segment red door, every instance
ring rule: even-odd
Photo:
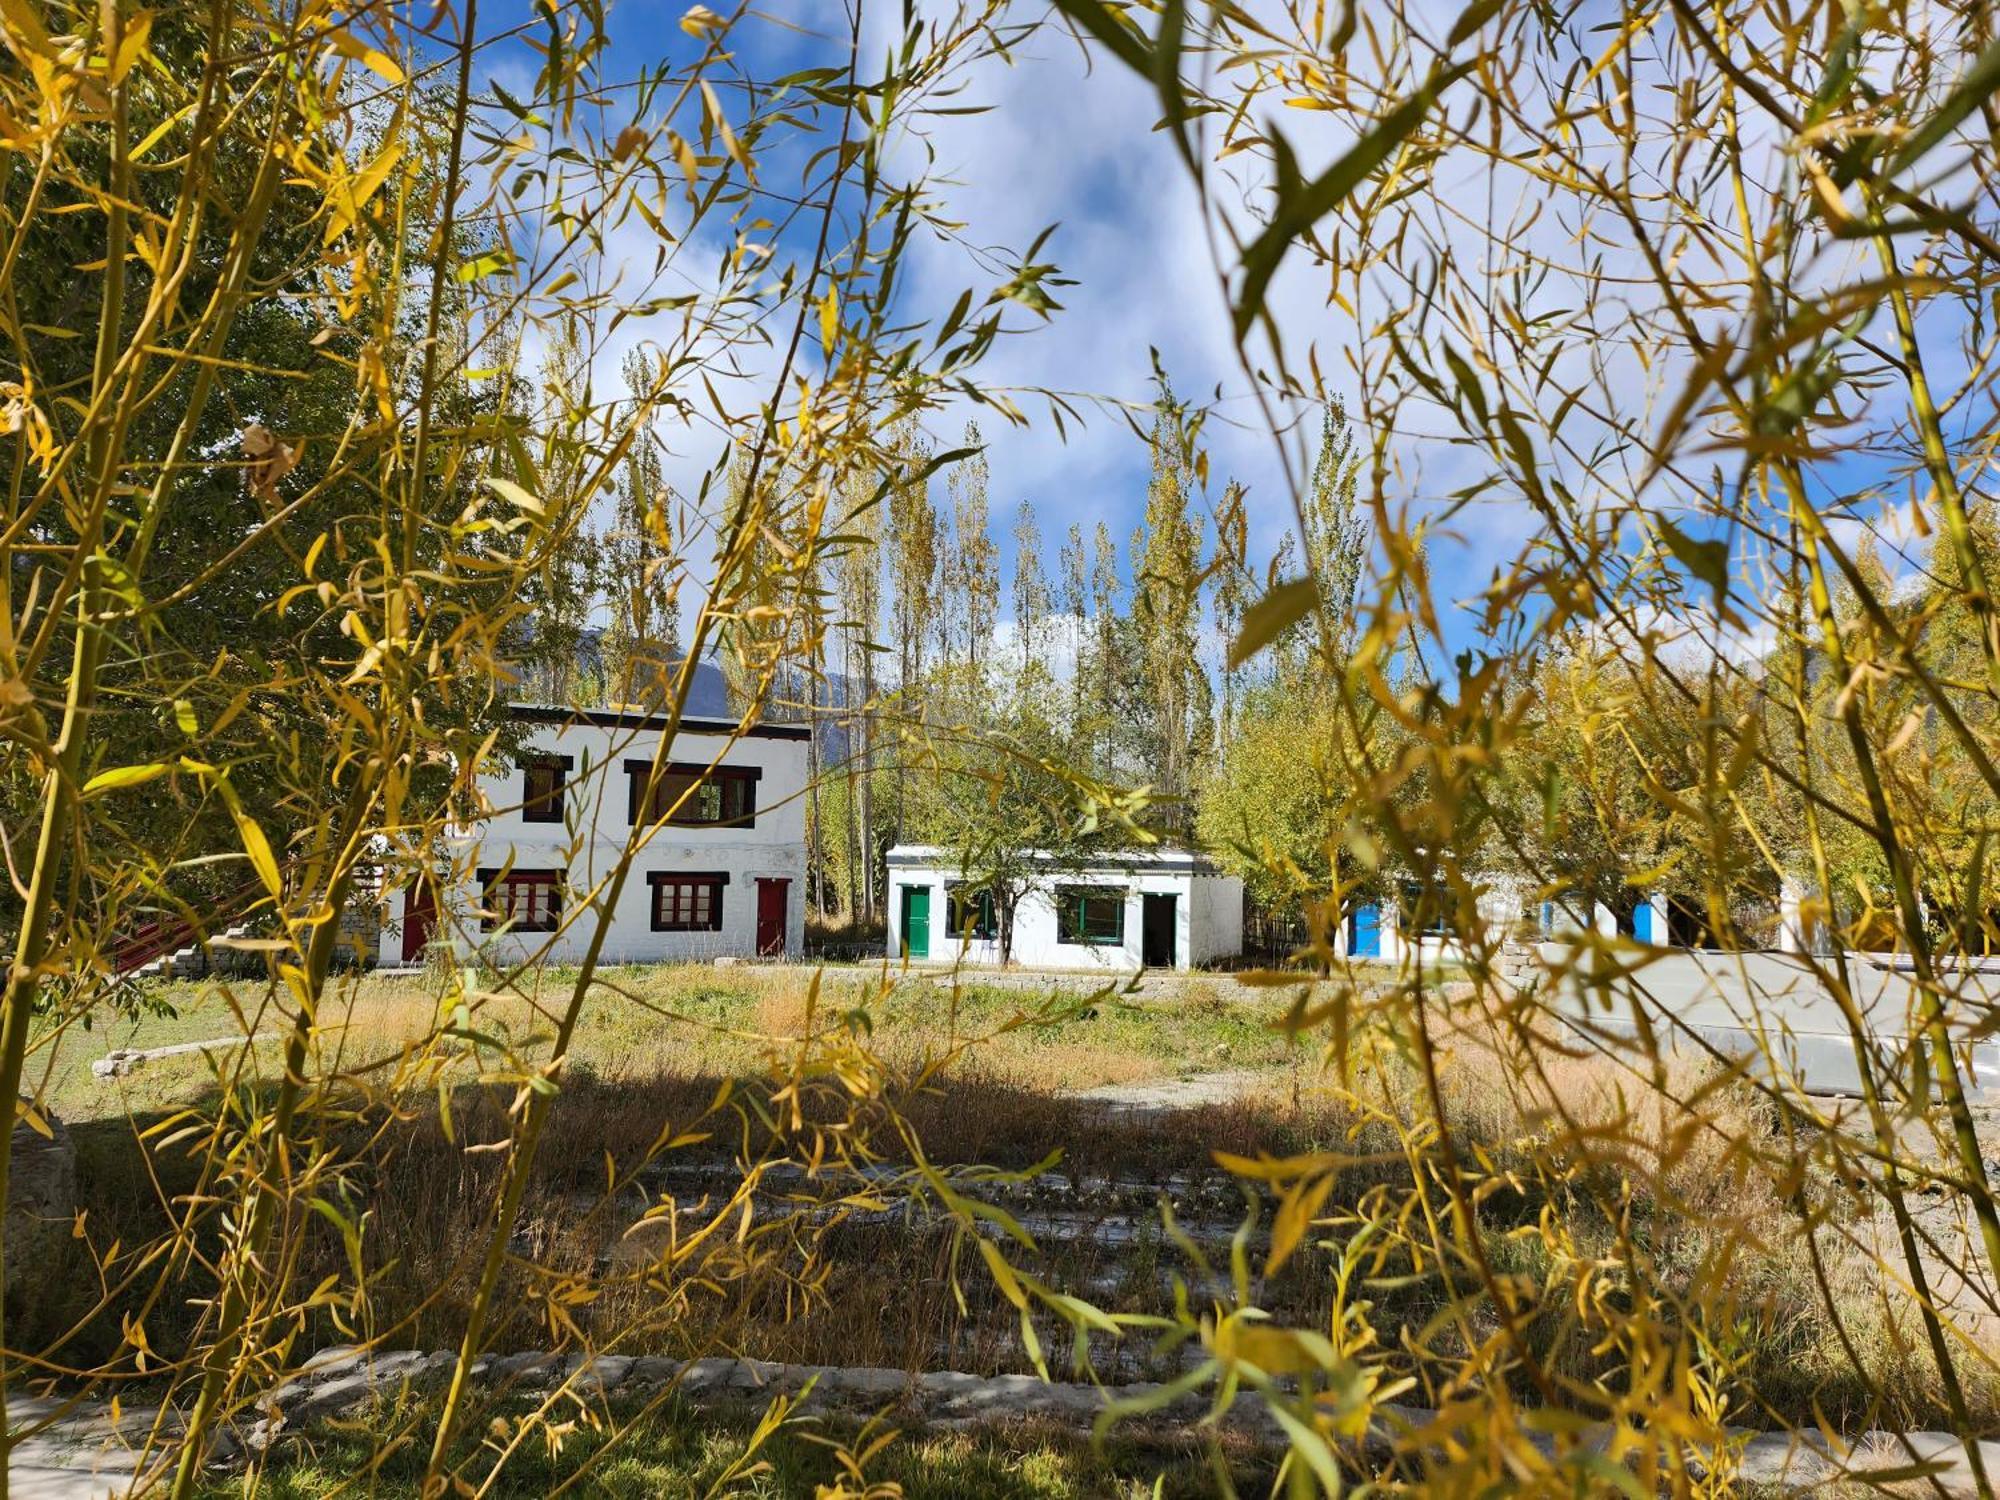
[[[757,913],[757,953],[762,956],[779,956],[785,952],[789,879],[764,878],[757,881],[758,894]]]
[[[423,876],[407,888],[405,894],[402,937],[402,959],[406,964],[419,961],[430,940],[436,922],[436,894],[434,884],[428,876]]]

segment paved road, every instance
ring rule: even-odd
[[[1643,1020],[1682,1050],[1712,1048],[1729,1057],[1751,1057],[1757,1071],[1813,1093],[1842,1094],[1859,1092],[1854,1041],[1841,1007],[1805,958],[1769,953],[1740,954],[1691,950],[1665,950],[1621,973],[1585,956],[1561,982],[1557,1003],[1579,1027],[1615,1046],[1636,1036]],[[2000,1104],[2000,973],[1956,973],[1949,979],[1951,1029],[1976,1098]],[[1909,973],[1854,955],[1848,965],[1852,990],[1877,1068],[1901,1066],[1907,1076],[1916,991]],[[1576,955],[1564,944],[1546,944],[1540,949],[1546,962],[1558,967],[1572,963]]]

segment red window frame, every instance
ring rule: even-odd
[[[728,873],[671,871],[649,873],[651,930],[664,932],[721,930],[725,887],[729,882]]]
[[[496,932],[504,926],[509,932],[554,932],[560,929],[563,907],[564,870],[558,869],[479,870],[478,875],[484,891],[481,931]]]

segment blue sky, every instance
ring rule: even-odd
[[[1050,30],[1017,52],[1013,66],[987,65],[958,103],[988,105],[988,112],[933,121],[927,133],[948,202],[968,244],[1023,251],[1045,226],[1056,226],[1042,254],[1076,283],[1056,293],[1064,306],[1040,329],[997,345],[976,378],[1012,391],[1033,422],[1024,430],[968,403],[930,423],[940,446],[958,446],[964,420],[977,419],[988,446],[995,539],[1011,577],[1014,508],[1023,498],[1034,505],[1046,536],[1044,568],[1053,575],[1062,535],[1073,521],[1090,530],[1103,519],[1122,547],[1144,509],[1147,450],[1117,413],[1099,406],[1062,438],[1031,389],[1044,387],[1112,402],[1150,403],[1154,349],[1182,398],[1217,403],[1208,430],[1213,503],[1230,477],[1249,485],[1253,555],[1261,564],[1290,523],[1291,500],[1270,437],[1259,432],[1230,341],[1227,313],[1200,236],[1195,194],[1165,137],[1152,130],[1158,107],[1152,91],[1115,64],[1088,61],[1065,35]],[[730,44],[749,72],[764,77],[844,58],[845,6],[776,0],[730,31]],[[676,24],[684,5],[625,2],[610,9],[607,77],[623,77],[688,57],[696,44]],[[975,275],[961,247],[929,242],[919,246],[904,288],[911,306],[939,317]],[[525,47],[512,47],[482,64],[517,92],[539,62]],[[488,35],[532,14],[525,6],[486,8],[480,29]],[[871,12],[874,45],[886,46],[902,7],[882,3]],[[933,498],[946,503],[941,475]]]
[[[1159,109],[1150,87],[1101,55],[1093,62],[1061,31],[1051,27],[1018,49],[1011,66],[984,64],[956,103],[986,106],[986,112],[933,120],[925,137],[952,214],[965,223],[961,244],[922,243],[906,271],[909,310],[936,318],[978,274],[968,263],[965,245],[1023,250],[1046,226],[1056,226],[1042,254],[1075,283],[1057,293],[1065,307],[1031,335],[1002,341],[976,374],[982,382],[1008,389],[1035,421],[1024,430],[967,407],[931,422],[939,446],[957,446],[965,417],[978,416],[988,445],[995,540],[1011,575],[1013,507],[1023,498],[1034,504],[1045,535],[1044,570],[1052,574],[1067,525],[1106,522],[1122,546],[1143,511],[1147,452],[1116,413],[1100,409],[1064,440],[1029,391],[1043,387],[1113,402],[1147,403],[1153,396],[1154,349],[1182,397],[1215,405],[1207,431],[1213,504],[1231,477],[1248,485],[1253,561],[1265,560],[1291,522],[1290,490],[1277,448],[1263,429],[1230,338],[1227,310],[1203,236],[1194,190],[1166,135],[1153,129]],[[728,35],[747,72],[762,77],[845,59],[847,10],[835,0],[772,0]],[[1521,503],[1496,493],[1469,509],[1431,551],[1440,604],[1472,595],[1533,537],[1536,522]],[[1357,333],[1294,256],[1271,290],[1294,360],[1310,341],[1337,392]],[[629,77],[687,57],[698,44],[679,29],[684,4],[626,0],[610,8],[607,78]],[[1425,409],[1411,404],[1399,412],[1392,493],[1415,501],[1437,500],[1485,470],[1464,452],[1420,429]],[[867,48],[876,56],[894,37],[903,7],[878,1],[869,12]],[[1286,129],[1310,167],[1338,147],[1286,113]],[[534,60],[517,49],[488,62],[519,89]],[[1446,169],[1439,181],[1443,198],[1477,191],[1482,178]],[[1827,467],[1826,476],[1845,486],[1876,465],[1851,458]],[[1632,382],[1634,411],[1658,396],[1666,376]],[[766,168],[766,186],[796,187],[796,170],[780,161]],[[482,32],[531,13],[519,4],[482,17]],[[1461,614],[1453,644],[1477,644],[1474,622]],[[688,472],[697,472],[713,455],[689,453]]]

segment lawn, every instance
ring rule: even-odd
[[[1219,1070],[1260,1070],[1282,1077],[1313,1058],[1271,1027],[1296,990],[1237,987],[1222,979],[1202,982],[1200,998],[1184,998],[1161,980],[1128,993],[1081,978],[1036,987],[952,982],[938,973],[885,979],[881,968],[830,967],[823,971],[818,1001],[822,1015],[865,1005],[884,1049],[905,1062],[999,1030],[1020,1017],[1074,1009],[1049,1024],[1023,1024],[980,1046],[981,1067],[994,1078],[1050,1089],[1082,1089]],[[757,1069],[804,1025],[809,981],[799,969],[689,964],[615,967],[602,971],[582,1012],[572,1056],[589,1073],[606,1078],[733,1075]],[[213,1057],[223,1058],[247,1032],[261,1036],[256,1068],[273,1071],[287,1020],[267,1007],[259,984],[218,980],[149,984],[131,991],[129,1009],[97,1012],[39,1040],[26,1076],[43,1082],[44,1098],[64,1121],[149,1113],[197,1098],[214,1087],[214,1065],[200,1052],[152,1061],[122,1078],[98,1079],[89,1064],[110,1051],[218,1041]],[[319,1019],[323,1065],[363,1069],[422,1039],[441,1021],[441,975],[339,976]],[[574,970],[554,968],[525,977],[519,994],[493,988],[474,1000],[476,1028],[538,1058],[577,976]]]
[[[1075,1434],[1026,1423],[1016,1428],[904,1435],[858,1465],[862,1483],[844,1463],[891,1429],[842,1419],[796,1418],[757,1442],[752,1415],[731,1418],[668,1401],[645,1409],[614,1403],[609,1411],[588,1413],[553,1445],[538,1433],[522,1446],[485,1495],[530,1500],[562,1492],[635,1500],[725,1493],[748,1500],[807,1500],[844,1478],[850,1495],[901,1496],[908,1500],[1170,1500],[1218,1494],[1210,1466],[1218,1457],[1245,1495],[1269,1490],[1272,1466],[1269,1456],[1224,1448],[1211,1455],[1200,1439],[1140,1439],[1122,1434],[1099,1446]],[[268,1500],[325,1500],[363,1492],[390,1500],[417,1495],[434,1422],[421,1410],[372,1413],[366,1426],[323,1429],[298,1457],[247,1484],[239,1476],[213,1480],[202,1493],[214,1500],[252,1495]],[[407,1436],[385,1453],[380,1434],[392,1428]],[[467,1448],[474,1475],[491,1466]],[[868,1484],[901,1488],[865,1491]]]

